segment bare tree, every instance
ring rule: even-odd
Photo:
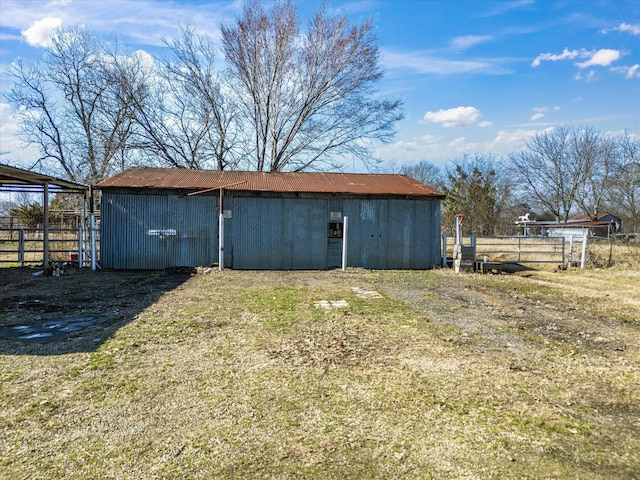
[[[612,186],[612,174],[616,163],[617,147],[615,139],[603,136],[600,132],[587,128],[575,133],[572,139],[572,154],[585,169],[584,183],[579,186],[576,197],[576,202],[591,220],[597,220],[608,192]]]
[[[37,162],[46,169],[61,170],[71,180],[92,183],[98,182],[113,173],[117,166],[132,132],[133,110],[133,97],[140,95],[141,82],[137,77],[139,70],[134,58],[124,58],[115,51],[110,52],[92,33],[82,27],[72,27],[58,30],[53,36],[51,45],[40,62],[30,67],[21,60],[14,61],[8,72],[14,81],[14,87],[6,97],[13,106],[19,125],[19,134],[26,143],[38,147],[41,155]]]
[[[579,129],[560,125],[551,131],[540,133],[527,143],[527,150],[509,155],[509,163],[517,174],[521,188],[527,194],[533,197],[532,203],[552,213],[557,221],[566,222],[574,207],[579,189],[584,185],[585,179],[591,169],[590,163],[593,159],[593,155],[586,151],[585,140],[589,138],[591,134]],[[585,151],[580,151],[584,145]]]
[[[214,46],[209,38],[198,34],[190,27],[182,27],[180,38],[164,42],[172,54],[170,58],[161,61],[161,67],[154,77],[152,92],[139,106],[137,119],[144,133],[140,138],[140,145],[147,153],[159,158],[170,166],[195,169],[206,168],[225,169],[234,168],[238,161],[233,107],[231,95],[223,95],[223,88],[216,72]]]
[[[444,183],[443,176],[441,170],[436,165],[424,160],[412,165],[405,165],[400,168],[400,173],[411,176],[413,178],[423,183],[442,190]]]
[[[289,170],[298,171],[330,165],[339,156],[350,155],[370,163],[369,141],[388,141],[392,138],[394,123],[401,118],[401,102],[375,99],[375,86],[382,74],[378,66],[378,52],[370,21],[352,27],[345,17],[332,17],[323,9],[315,15],[304,34],[300,34],[296,8],[288,1],[279,1],[268,11],[256,0],[244,4],[242,16],[233,25],[222,26],[223,48],[229,67],[228,75],[237,94],[243,128],[247,135],[247,151],[252,157],[250,169],[277,171]]]
[[[633,139],[630,135],[624,134],[616,138],[616,151],[615,164],[613,168],[612,179],[608,193],[608,209],[622,218],[624,229],[629,232],[640,232],[640,141]]]

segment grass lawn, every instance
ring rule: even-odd
[[[533,270],[501,275],[454,274],[450,271],[370,271],[358,270],[315,272],[201,272],[159,292],[148,273],[85,272],[72,279],[0,280],[0,326],[63,314],[58,311],[36,315],[12,305],[45,297],[48,289],[70,283],[67,294],[82,298],[82,311],[107,314],[111,320],[104,329],[79,334],[45,345],[0,339],[0,477],[10,479],[308,478],[313,479],[639,479],[640,467],[640,270],[546,272]],[[126,286],[118,287],[107,305],[109,288],[125,276],[130,287],[143,285],[154,300],[134,308]],[[323,299],[338,308],[317,306]]]

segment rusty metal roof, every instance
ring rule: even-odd
[[[178,169],[166,168],[132,168],[98,183],[97,188],[133,188],[184,189],[196,191],[217,190],[221,188],[227,190],[273,192],[343,193],[374,195],[399,195],[444,197],[443,193],[406,175],[388,174],[362,174],[340,173],[302,172],[256,172]]]

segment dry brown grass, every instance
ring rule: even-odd
[[[47,345],[28,345],[0,339],[0,478],[481,478],[636,479],[640,473],[640,304],[621,300],[629,296],[625,287],[638,279],[638,271],[556,272],[525,271],[511,275],[455,275],[448,271],[411,272],[351,270],[347,272],[213,272],[172,280],[167,275],[129,272],[79,273],[57,279],[14,277],[0,280],[0,325],[31,318],[35,312],[11,306],[22,298],[41,298],[64,306],[87,311],[101,311],[113,320],[104,330],[86,333]],[[313,307],[318,300],[347,300],[347,308],[327,310]],[[380,291],[382,298],[359,298],[351,287]],[[139,304],[121,293],[135,290]]]

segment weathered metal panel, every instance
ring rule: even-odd
[[[362,199],[345,199],[343,209],[348,219],[348,246],[347,265],[375,269],[387,269],[388,215],[388,199],[380,199],[364,198]]]
[[[302,200],[298,199],[283,199],[283,210],[285,214],[285,236],[289,239],[291,256],[290,269],[322,269],[326,268],[328,238],[327,233],[327,201],[323,199]]]
[[[440,247],[439,240],[440,232],[439,199],[402,199],[398,198],[376,199],[353,199],[344,200],[344,212],[349,218],[347,265],[375,269],[414,269],[431,268],[440,262]]]
[[[210,265],[218,261],[218,197],[202,195],[192,196],[168,196],[168,206],[167,225],[175,225],[177,232],[175,241],[169,244],[172,249],[169,253],[168,263],[172,266],[195,266]]]
[[[231,239],[232,257],[231,266],[236,269],[326,269],[326,199],[304,199],[269,197],[251,197],[243,196],[233,198],[233,216],[226,225],[232,232]]]
[[[140,195],[105,191],[102,198],[101,215],[101,237],[104,243],[101,259],[104,268],[125,269],[159,269],[183,266],[194,266],[211,264],[217,261],[217,196],[181,196],[169,193]]]
[[[432,249],[433,240],[432,235],[437,234],[431,221],[433,206],[433,202],[402,200],[396,200],[389,203],[388,234],[388,257],[387,268],[402,269],[432,268],[434,260]]]

